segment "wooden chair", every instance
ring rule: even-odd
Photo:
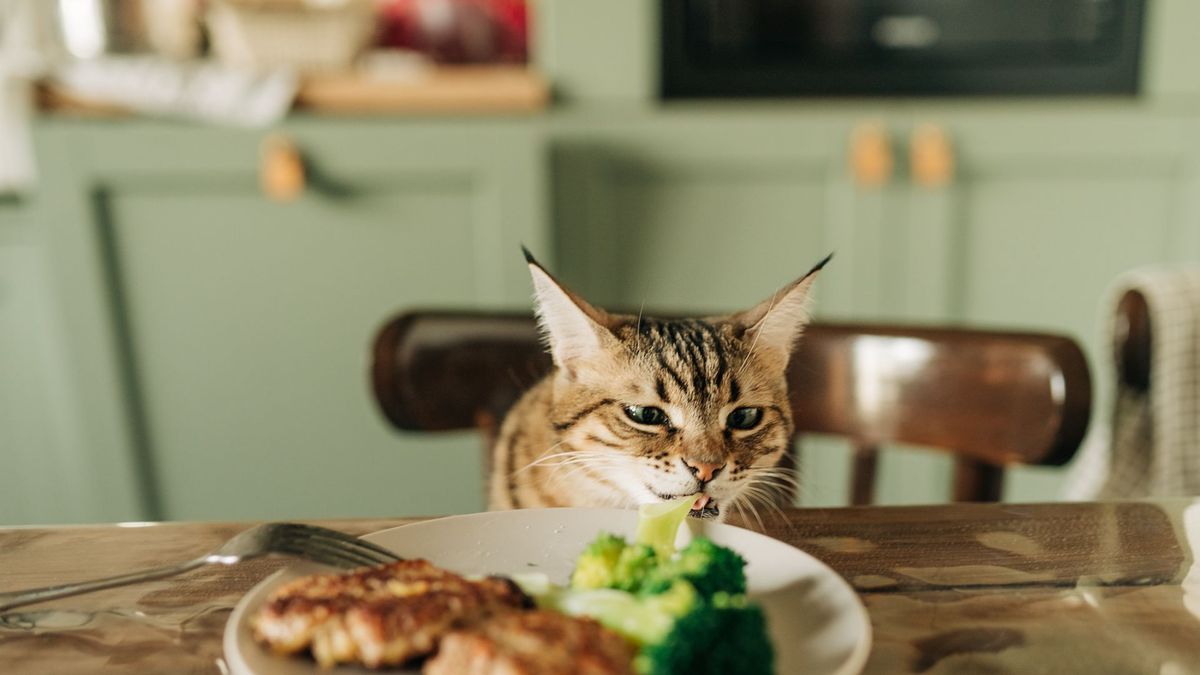
[[[1140,392],[1149,391],[1151,375],[1151,346],[1152,332],[1147,301],[1141,293],[1135,290],[1129,290],[1123,295],[1118,303],[1114,336],[1115,357],[1117,368],[1116,374],[1121,386],[1128,387]]]
[[[1090,414],[1091,384],[1085,357],[1074,340],[1053,335],[940,328],[818,323],[808,327],[792,358],[788,373],[792,409],[798,433],[826,433],[848,437],[855,447],[852,498],[854,504],[872,503],[878,450],[890,444],[924,446],[952,452],[957,459],[952,497],[957,501],[996,501],[1001,499],[1004,467],[1012,465],[1061,465],[1072,457],[1084,436]],[[419,431],[479,429],[490,446],[506,411],[526,389],[548,371],[551,365],[530,315],[474,313],[412,312],[397,317],[383,327],[375,341],[372,371],[375,395],[385,416],[399,429]]]

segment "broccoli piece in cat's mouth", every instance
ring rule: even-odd
[[[704,519],[707,518],[714,518],[720,515],[719,507],[716,501],[710,499],[701,509],[693,509],[688,512],[691,517]]]

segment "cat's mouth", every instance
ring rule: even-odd
[[[703,519],[716,517],[720,515],[719,507],[715,499],[708,495],[700,494],[697,498],[697,503],[700,508],[692,508],[689,512],[689,516]],[[671,501],[688,495],[679,494],[669,495],[661,493],[651,490],[655,496],[664,501]]]

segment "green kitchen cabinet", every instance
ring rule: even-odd
[[[911,187],[907,216],[912,245],[908,247],[908,269],[922,271],[906,278],[908,298],[916,318],[1063,333],[1080,341],[1088,355],[1094,383],[1092,429],[1107,423],[1113,382],[1104,324],[1112,302],[1105,292],[1122,272],[1146,264],[1200,259],[1200,173],[1200,148],[1196,122],[1187,116],[1148,113],[1131,107],[1061,106],[1048,110],[1000,110],[999,106],[912,111],[911,124],[934,123],[944,130],[955,150],[956,172],[950,184],[935,188]],[[1005,497],[1016,502],[1055,498],[1064,474],[1059,468],[1012,470]]]
[[[1103,291],[1119,273],[1143,263],[1200,259],[1198,117],[1127,102],[846,102],[828,103],[671,104],[656,108],[568,106],[543,117],[505,120],[346,120],[300,116],[279,129],[306,157],[307,188],[295,202],[272,202],[259,188],[259,148],[268,133],[143,121],[45,121],[37,128],[44,183],[28,202],[0,204],[0,404],[0,459],[14,469],[0,477],[0,519],[7,522],[372,515],[466,511],[483,506],[479,444],[472,434],[414,437],[392,432],[373,407],[366,368],[373,331],[394,311],[409,306],[529,308],[529,282],[516,245],[524,242],[568,283],[602,306],[633,311],[722,312],[756,303],[834,251],[815,291],[818,318],[952,324],[1064,332],[1086,345],[1096,386],[1093,425],[1105,424],[1111,384],[1101,318]],[[947,499],[952,465],[946,454],[896,447],[883,454],[877,495],[883,503],[935,502]],[[802,504],[844,504],[849,482],[848,448],[837,439],[805,438],[802,447]],[[948,141],[954,168],[945,184],[927,185],[911,170],[914,130],[925,125],[938,127]],[[886,181],[868,186],[852,177],[854,138],[865,127],[883,130],[894,166]],[[1016,469],[1006,489],[1009,500],[1054,499],[1063,474],[1060,469]]]
[[[265,197],[259,186],[259,148],[265,133],[148,122],[106,123],[51,121],[40,126],[37,139],[47,178],[37,201],[36,224],[47,229],[49,258],[76,376],[74,393],[89,444],[75,460],[95,518],[235,519],[424,514],[477,510],[483,503],[481,455],[477,438],[470,434],[410,437],[393,433],[377,411],[369,388],[369,350],[376,330],[394,311],[413,306],[527,308],[530,286],[517,243],[549,252],[543,209],[544,161],[540,138],[527,120],[435,122],[298,118],[279,130],[305,157],[306,189],[295,201],[280,203]]]
[[[699,104],[674,106],[656,113],[597,121],[578,114],[556,127],[554,162],[555,217],[563,276],[601,304],[635,310],[661,308],[691,312],[723,311],[750,304],[799,274],[828,250],[837,254],[817,285],[817,316],[870,321],[962,324],[1066,333],[1086,345],[1098,391],[1093,423],[1103,424],[1108,397],[1100,316],[1102,291],[1120,272],[1143,263],[1196,258],[1200,248],[1200,228],[1196,228],[1196,125],[1187,117],[1151,114],[1121,102],[1098,104],[894,104],[881,112],[862,105],[820,110],[813,106],[720,109]],[[882,503],[936,502],[948,499],[953,465],[948,455],[898,447],[883,456],[877,495]],[[823,441],[804,445],[804,504],[837,504],[847,499],[848,457],[845,445]],[[851,178],[850,140],[864,123],[880,127],[889,140],[895,170],[883,185],[862,187]],[[947,138],[953,169],[946,184],[930,185],[912,169],[913,131],[932,124]],[[1013,500],[1054,499],[1062,469],[1015,469],[1006,494]]]

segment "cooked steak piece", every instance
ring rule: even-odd
[[[571,617],[551,611],[534,611],[498,614],[469,628],[452,632],[443,637],[437,655],[425,663],[423,675],[632,675],[635,648],[618,635],[591,619]]]
[[[530,599],[510,580],[494,577],[471,581],[422,560],[405,560],[377,567],[365,568],[345,574],[314,575],[294,580],[274,591],[253,621],[255,638],[278,653],[293,654],[308,649],[322,666],[356,661],[373,668],[399,664],[434,652],[441,637],[448,632],[486,618],[497,612],[532,606]]]

